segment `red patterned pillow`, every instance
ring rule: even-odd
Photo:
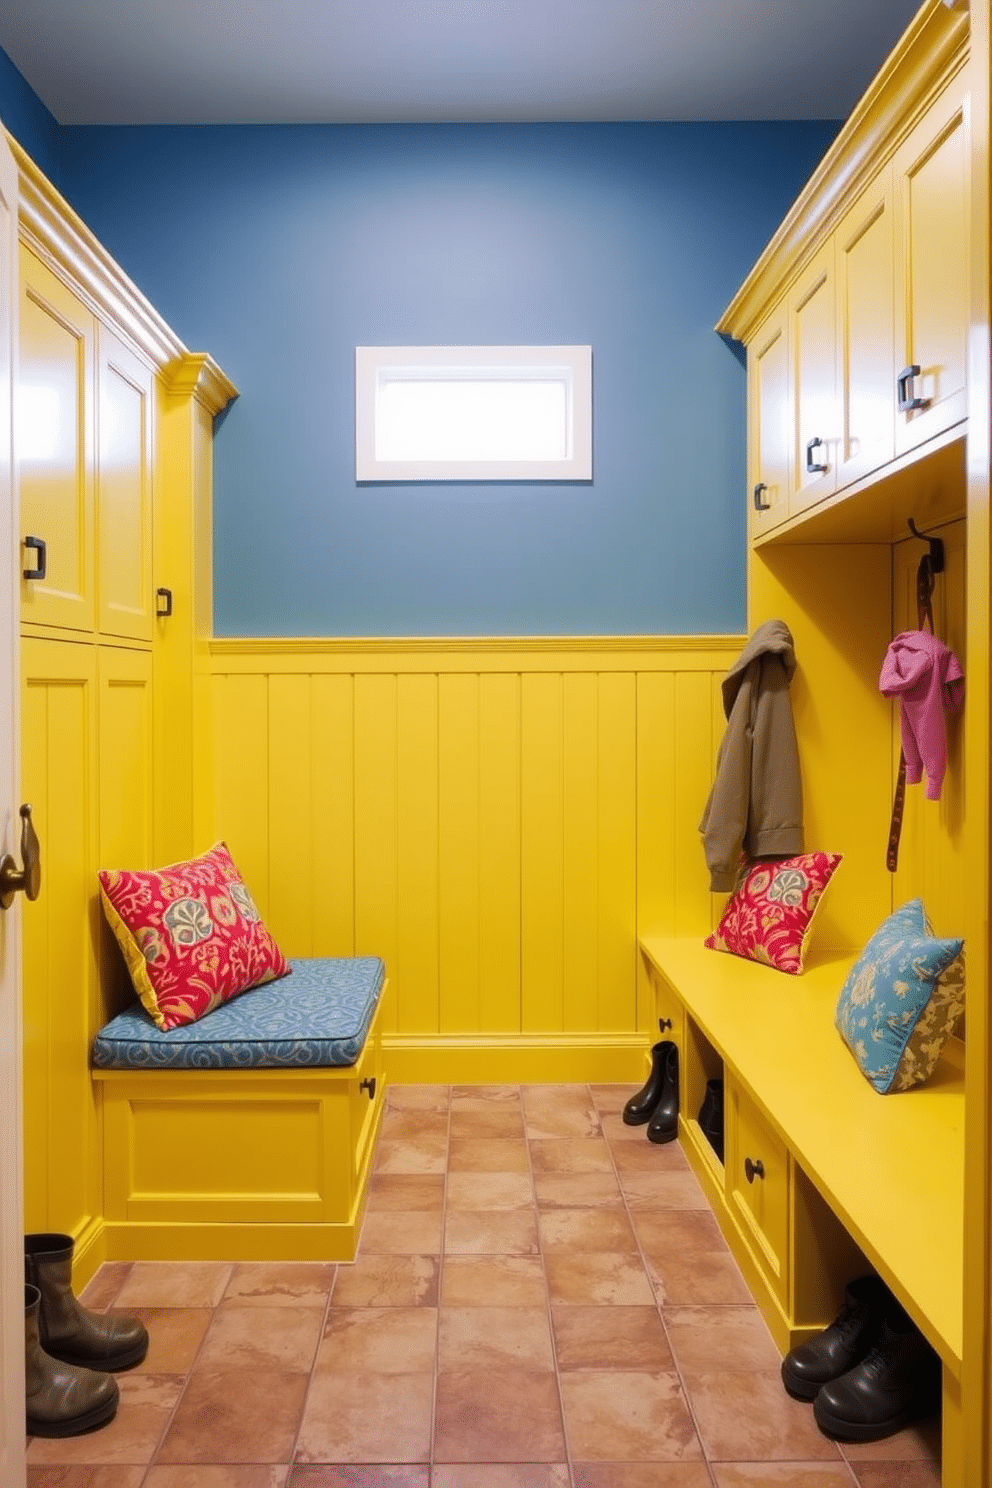
[[[802,973],[806,943],[814,916],[824,891],[841,860],[841,855],[816,852],[777,861],[759,862],[748,866],[726,905],[717,930],[704,941],[707,947],[766,964],[791,974]]]
[[[98,874],[104,911],[124,955],[133,984],[145,1008],[159,1028],[165,1030],[196,1021],[217,1006],[247,990],[287,974],[291,969],[265,926],[224,842],[219,843],[195,860],[149,871],[101,870]]]

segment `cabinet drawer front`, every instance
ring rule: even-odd
[[[789,1229],[789,1193],[790,1175],[787,1149],[750,1099],[733,1081],[728,1081],[728,1116],[729,1160],[727,1168],[728,1195],[733,1213],[758,1262],[781,1299],[786,1297]]]
[[[362,1172],[369,1144],[377,1127],[379,1110],[385,1098],[381,1048],[380,1023],[381,1001],[349,1086],[351,1114],[352,1150],[351,1158],[353,1179]]]
[[[652,985],[655,996],[655,1021],[653,1026],[656,1031],[653,1041],[671,1040],[677,1044],[681,1052],[684,1047],[684,1017],[682,1005],[664,978],[652,974]]]

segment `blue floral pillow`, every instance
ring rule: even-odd
[[[904,905],[885,920],[867,944],[848,975],[837,1006],[836,1026],[865,1076],[879,1093],[902,1091],[926,1080],[932,1073],[962,1011],[964,1002],[964,952],[961,938],[935,938],[919,898]]]

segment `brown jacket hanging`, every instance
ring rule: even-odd
[[[798,752],[788,686],[797,666],[791,632],[782,620],[769,620],[758,627],[724,680],[722,690],[727,727],[718,755],[716,775],[700,824],[712,891],[729,892],[735,887],[742,849],[748,859],[791,856],[802,851],[802,794]]]

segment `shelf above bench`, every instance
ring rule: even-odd
[[[959,1375],[962,1347],[964,1079],[962,1046],[953,1039],[930,1082],[908,1092],[880,1096],[862,1075],[833,1024],[836,1002],[855,953],[822,955],[798,978],[705,947],[701,940],[644,937],[639,944],[656,980],[679,1001],[687,1020],[714,1049],[739,1086],[744,1089],[869,1262],[877,1269],[955,1375]]]

